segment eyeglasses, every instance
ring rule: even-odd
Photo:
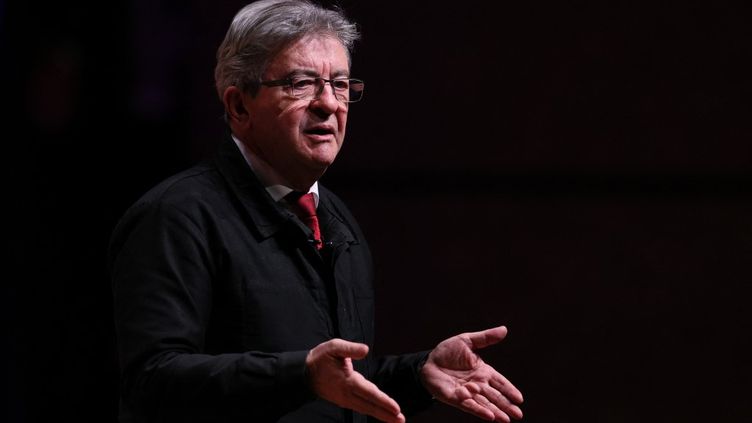
[[[326,83],[328,82],[332,88],[335,98],[340,101],[346,103],[353,103],[361,100],[363,96],[364,86],[364,82],[358,79],[340,78],[327,79],[319,77],[301,76],[278,80],[266,81],[261,81],[260,84],[269,87],[282,86],[290,96],[303,100],[315,100],[319,98],[323,92]]]

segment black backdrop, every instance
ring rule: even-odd
[[[748,5],[719,1],[622,1],[437,3],[436,2],[340,2],[361,27],[363,38],[355,50],[353,74],[368,81],[364,102],[353,106],[347,139],[339,159],[322,180],[348,202],[364,228],[375,254],[378,274],[377,354],[424,349],[454,333],[507,324],[509,339],[481,353],[524,392],[527,422],[576,422],[751,421],[750,370],[752,222],[752,123],[750,119],[752,37]],[[6,257],[11,265],[3,284],[5,422],[103,422],[115,420],[117,376],[109,287],[103,264],[108,236],[121,212],[149,186],[207,154],[222,133],[221,108],[212,89],[213,53],[240,2],[116,0],[101,3],[0,1],[5,161]],[[440,405],[413,422],[469,422],[477,420]]]

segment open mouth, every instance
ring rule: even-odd
[[[334,135],[334,131],[332,128],[326,127],[312,127],[314,128],[307,129],[305,132],[306,134],[318,136],[323,136]]]

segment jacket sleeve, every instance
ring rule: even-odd
[[[217,259],[207,239],[207,224],[202,222],[199,214],[171,204],[156,203],[137,206],[127,212],[113,233],[110,246],[110,266],[118,349],[121,371],[121,400],[133,413],[146,415],[185,413],[194,416],[204,411],[221,409],[224,413],[269,419],[284,414],[314,397],[306,382],[305,369],[306,351],[268,353],[251,351],[212,355],[205,351],[206,330],[212,311],[212,283],[218,270]]]
[[[379,388],[399,403],[404,415],[410,416],[426,409],[434,402],[432,397],[423,386],[419,376],[419,370],[430,352],[430,350],[408,354],[380,356],[376,361],[376,370],[373,375],[372,380]]]

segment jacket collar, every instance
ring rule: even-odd
[[[333,200],[333,194],[325,188],[321,186],[319,188],[320,200],[317,212],[318,216],[326,237],[325,242],[331,243],[330,245],[336,247],[345,244],[355,244],[359,243],[354,231]]]
[[[240,151],[228,134],[219,146],[214,158],[215,164],[222,175],[227,182],[230,189],[236,196],[258,231],[262,238],[269,238],[283,227],[293,215],[275,203],[246,162]]]
[[[251,169],[229,133],[219,146],[214,158],[215,164],[237,198],[261,237],[265,239],[271,237],[294,221],[294,215],[284,207],[276,203],[263,186]],[[342,213],[332,199],[333,194],[319,184],[319,219],[328,239],[324,240],[335,244],[350,244],[358,242],[353,230],[347,222]]]

